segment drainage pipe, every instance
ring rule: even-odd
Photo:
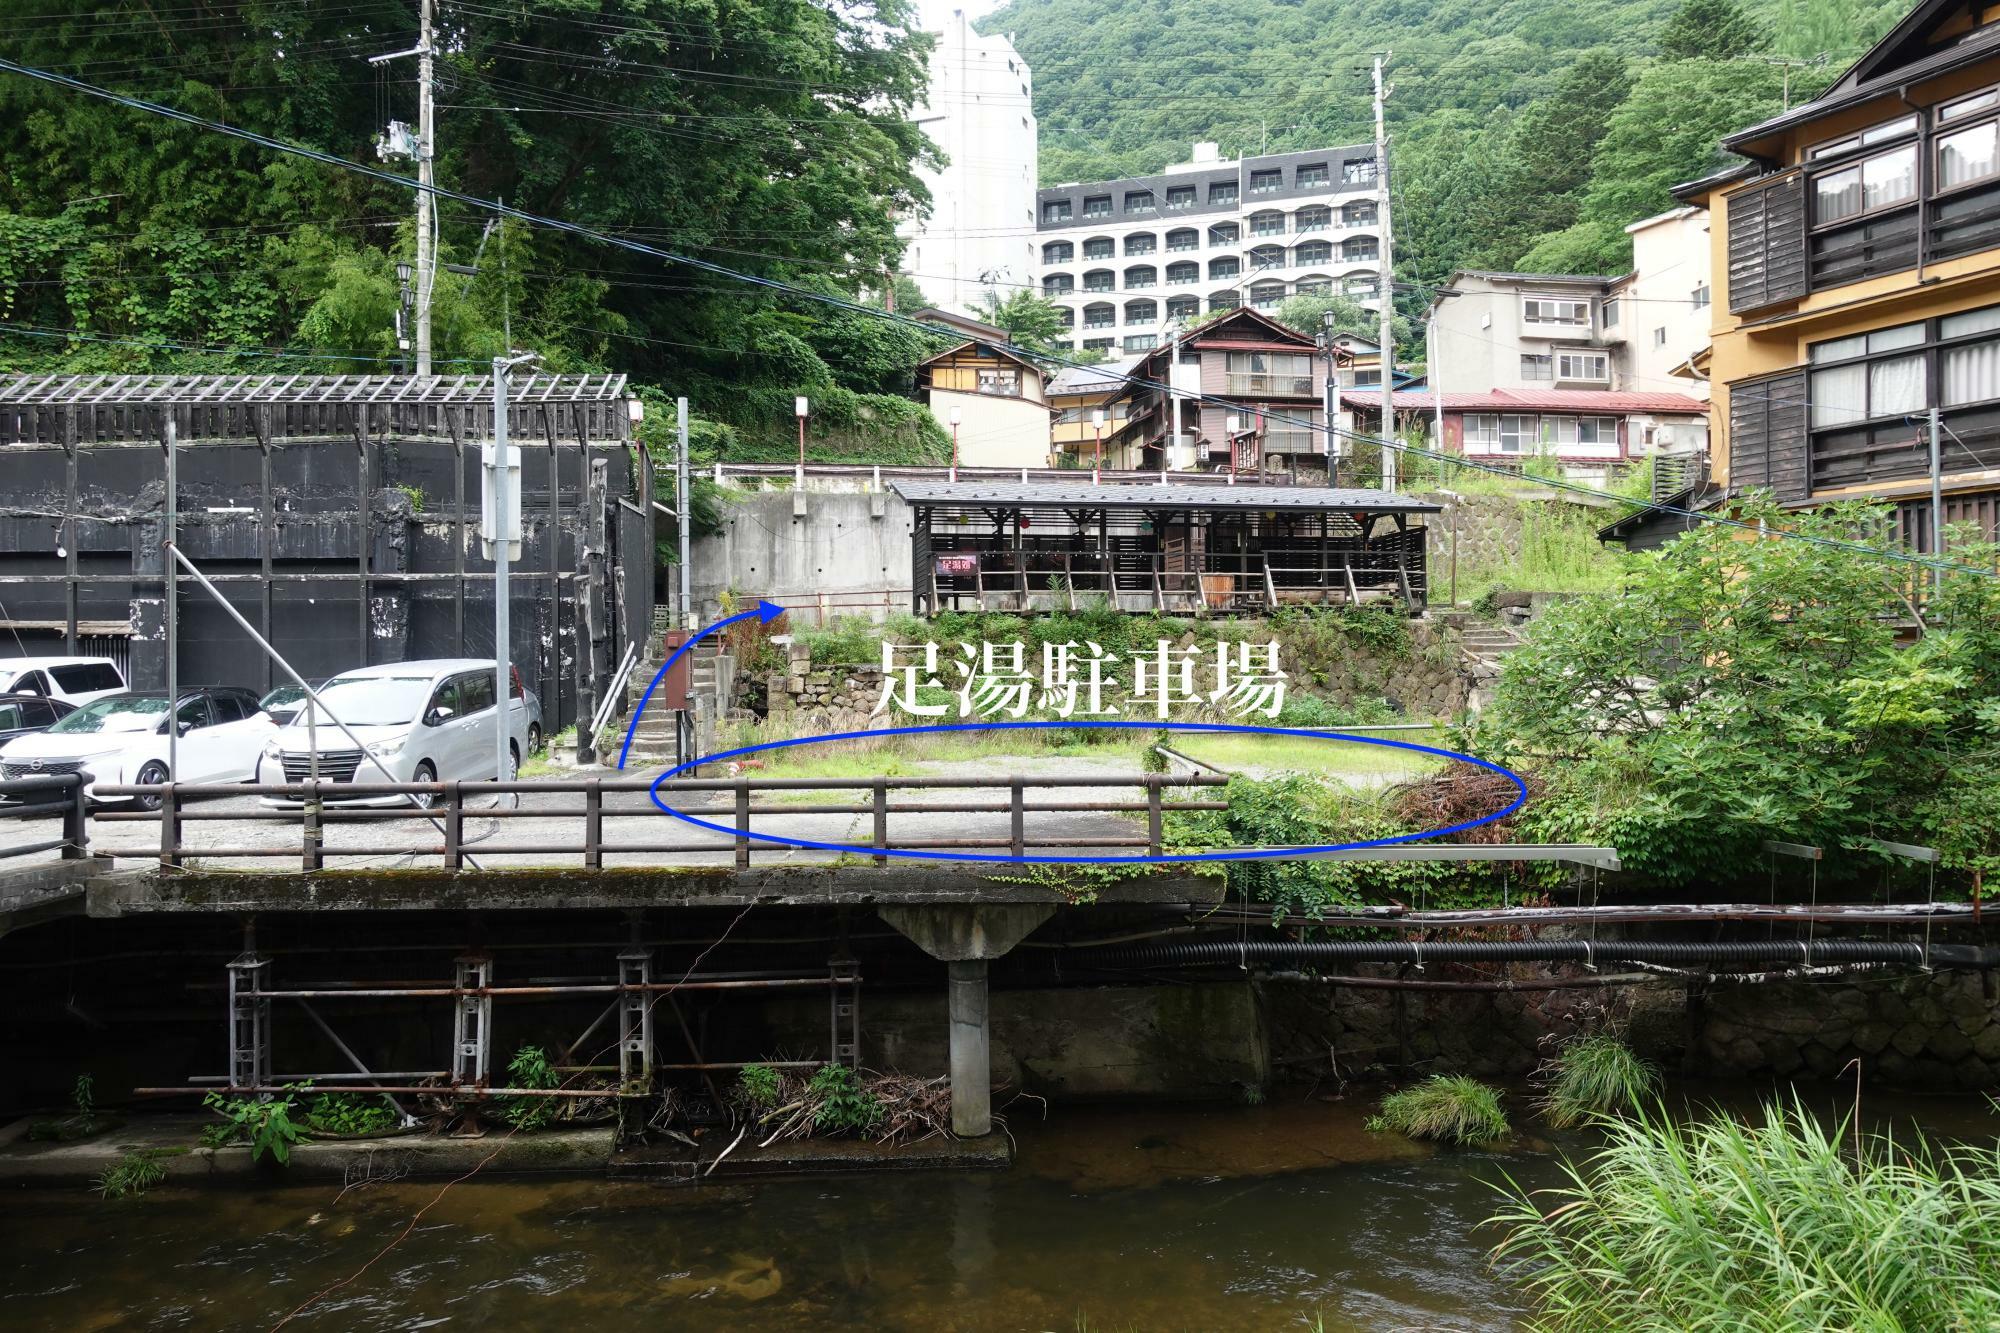
[[[1658,963],[1683,965],[1862,962],[1901,963],[1924,966],[2000,967],[2000,948],[1872,940],[1783,940],[1707,942],[1567,939],[1563,940],[1447,941],[1196,941],[1083,950],[1069,964],[1114,968],[1169,966],[1246,966],[1252,963],[1446,963],[1505,962]]]

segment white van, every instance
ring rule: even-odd
[[[116,664],[106,659],[46,656],[0,659],[0,693],[31,694],[67,702],[77,706],[125,691],[127,684]]]
[[[322,713],[316,715],[319,781],[325,782],[426,782],[495,779],[496,728],[500,712],[494,705],[494,661],[474,659],[440,659],[388,664],[342,673],[315,690],[325,708],[352,730],[362,749]],[[264,784],[304,782],[312,776],[312,747],[306,709],[302,710],[265,745],[255,779]],[[519,673],[514,670],[507,713],[510,760],[504,777],[512,779],[529,748],[530,715]],[[374,798],[385,804],[403,803],[403,797]],[[268,797],[271,804],[293,803]]]

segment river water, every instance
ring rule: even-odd
[[[1016,1105],[1017,1165],[1005,1171],[828,1177],[694,1187],[524,1177],[366,1186],[245,1189],[162,1187],[140,1198],[106,1203],[79,1189],[0,1192],[0,1326],[10,1329],[267,1329],[319,1296],[289,1327],[304,1329],[891,1329],[896,1330],[1509,1329],[1525,1310],[1520,1298],[1486,1263],[1498,1180],[1542,1187],[1561,1178],[1560,1151],[1587,1152],[1589,1135],[1521,1139],[1505,1152],[1439,1152],[1361,1130],[1362,1104],[1294,1100],[1227,1109],[1057,1108],[1046,1121]],[[1993,1122],[1980,1105],[1876,1100],[1870,1118],[1916,1119],[1945,1134],[1991,1134]]]

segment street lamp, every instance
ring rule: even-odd
[[[1101,480],[1102,448],[1102,432],[1106,419],[1106,412],[1101,408],[1093,410],[1092,416],[1095,439],[1095,454],[1093,470],[1093,485],[1100,484]]]
[[[1232,485],[1239,470],[1238,443],[1237,437],[1240,431],[1241,421],[1239,416],[1232,414],[1225,417],[1225,434],[1230,454],[1230,473]]]
[[[802,486],[804,482],[806,425],[810,412],[809,397],[799,394],[795,399],[795,415],[797,420],[798,442],[798,460],[796,472],[796,484]]]
[[[1337,347],[1334,311],[1322,311],[1320,330],[1315,339],[1326,360],[1326,370],[1322,407],[1325,431],[1324,449],[1327,469],[1327,484],[1332,487],[1336,481],[1335,457],[1335,431],[1338,414],[1339,386]]]
[[[948,417],[952,432],[953,447],[950,480],[956,482],[960,454],[959,443],[959,427],[961,423],[961,409],[957,406],[952,406],[949,411]]]

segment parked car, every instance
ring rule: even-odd
[[[116,664],[106,659],[49,656],[0,659],[0,693],[33,694],[78,706],[125,690],[128,685]]]
[[[288,684],[276,687],[264,695],[259,701],[259,706],[278,726],[286,725],[302,712],[306,698],[306,691],[301,686]],[[316,692],[324,688],[325,681],[312,682],[312,689]]]
[[[258,708],[256,696],[245,689],[215,688],[183,691],[172,713],[179,730],[169,755],[169,697],[163,692],[122,693],[99,699],[74,710],[44,731],[17,737],[0,748],[0,778],[83,772],[88,783],[148,785],[165,782],[244,782],[254,777],[259,753],[276,728]],[[137,799],[142,808],[158,808],[157,796]]]
[[[32,694],[0,693],[0,746],[18,736],[42,731],[74,710],[74,705]]]
[[[318,772],[321,782],[427,782],[495,779],[495,730],[500,714],[493,701],[494,662],[490,660],[444,659],[380,665],[337,675],[316,691],[327,710],[355,733],[353,740],[323,717],[317,719]],[[302,713],[268,739],[257,768],[259,783],[304,782],[311,776],[313,748]],[[518,671],[514,671],[507,714],[510,762],[505,776],[512,779],[529,748],[531,712]],[[284,798],[266,798],[271,805],[296,803]],[[382,804],[402,803],[402,796],[379,800]]]

